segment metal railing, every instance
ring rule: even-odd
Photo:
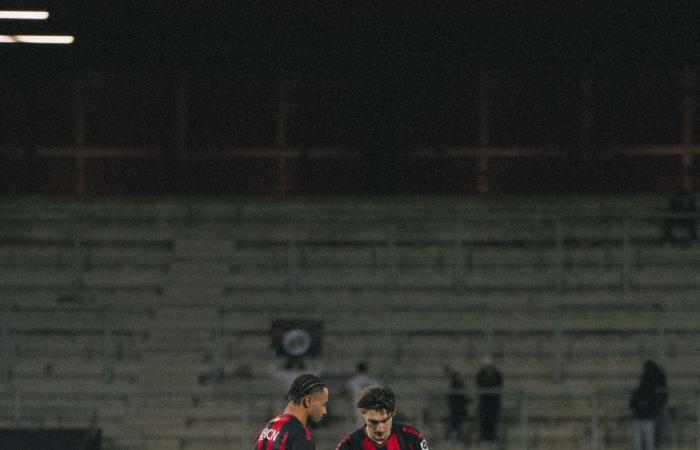
[[[396,211],[349,214],[291,212],[275,215],[255,214],[234,208],[232,214],[214,214],[200,211],[193,206],[150,217],[141,213],[132,217],[116,215],[101,215],[77,204],[58,216],[46,219],[50,225],[54,220],[71,243],[71,291],[78,294],[85,285],[86,236],[105,223],[114,222],[125,228],[162,224],[172,229],[171,238],[174,242],[188,239],[190,229],[200,222],[231,226],[231,232],[223,236],[232,242],[271,243],[287,247],[284,261],[274,261],[287,273],[287,287],[292,291],[300,287],[304,272],[316,268],[303,257],[310,248],[324,246],[342,253],[342,247],[368,248],[376,252],[378,259],[367,267],[384,274],[386,288],[397,288],[403,271],[410,277],[410,268],[427,268],[451,277],[449,286],[458,291],[470,286],[466,275],[477,271],[486,273],[492,269],[532,268],[546,276],[547,281],[533,287],[561,292],[577,288],[576,283],[570,284],[567,275],[588,269],[599,269],[618,274],[618,282],[609,286],[627,292],[635,288],[635,267],[640,265],[635,252],[640,248],[660,248],[665,237],[664,220],[699,219],[700,214],[673,214],[657,212],[626,214],[551,214],[547,213],[477,214],[464,214],[457,211],[429,215],[425,212]],[[480,249],[509,250],[528,249],[538,261],[528,264],[507,261],[508,255],[500,255],[505,261],[473,261]],[[407,267],[402,251],[416,244],[439,248],[441,261],[437,264],[429,259],[413,258]],[[576,262],[576,251],[595,247],[608,255],[603,261]],[[26,217],[18,213],[4,213],[0,219],[7,224],[32,224],[39,219]],[[153,238],[162,238],[154,228]],[[227,261],[232,264],[236,259],[233,254]],[[677,264],[682,267],[684,260],[678,259]],[[233,290],[236,283],[228,283]]]
[[[101,305],[60,306],[52,307],[34,307],[15,305],[8,305],[0,309],[0,372],[2,384],[12,384],[14,373],[14,367],[18,361],[17,348],[21,347],[28,331],[47,335],[50,338],[52,332],[57,336],[65,334],[67,329],[73,335],[81,335],[79,326],[59,322],[35,327],[24,325],[20,319],[42,318],[56,314],[59,319],[68,314],[76,314],[75,320],[81,320],[84,314],[93,314],[97,320],[97,326],[86,326],[83,333],[87,335],[96,335],[101,339],[102,379],[105,383],[112,383],[115,378],[114,361],[117,352],[114,339],[114,334],[146,337],[148,333],[148,328],[142,328],[125,330],[119,329],[115,330],[114,313],[120,313],[145,315],[153,318],[154,310],[149,307],[121,307],[115,306],[110,303],[105,303]],[[78,349],[86,358],[88,353],[86,349]]]
[[[74,426],[78,423],[89,425],[91,429],[96,427],[99,421],[99,408],[95,407],[75,405],[71,406],[65,404],[83,399],[89,399],[94,402],[103,400],[114,399],[126,402],[125,396],[117,396],[104,394],[91,396],[87,394],[83,396],[72,394],[23,392],[17,389],[0,392],[0,400],[3,404],[2,413],[0,413],[0,420],[7,426],[37,428],[49,426]]]
[[[633,385],[627,390],[620,389],[591,392],[567,392],[547,394],[508,390],[500,391],[502,400],[502,408],[497,427],[497,439],[494,449],[528,450],[534,448],[582,448],[590,450],[632,447],[632,414],[627,404]],[[219,394],[199,395],[194,408],[206,409],[208,402],[230,405],[235,414],[219,413],[209,416],[198,412],[187,425],[195,428],[201,423],[212,425],[218,424],[232,431],[216,438],[245,448],[266,420],[283,410],[284,404],[280,396],[260,393],[236,394]],[[395,421],[414,426],[421,431],[433,448],[463,448],[447,441],[445,434],[448,410],[445,391],[419,394],[397,393],[399,409]],[[662,436],[662,448],[700,449],[700,401],[696,390],[671,389],[671,402],[666,409],[665,429],[670,430]],[[350,402],[335,395],[329,409],[329,417],[314,431],[319,448],[331,448],[345,435],[357,429]],[[470,400],[465,427],[465,442],[473,446],[478,440],[478,397],[484,391],[468,390],[464,392]],[[198,442],[197,438],[182,433],[181,449]],[[571,413],[573,403],[586,403],[588,407]],[[550,433],[563,428],[566,433]],[[564,413],[560,418],[553,417],[560,413]]]

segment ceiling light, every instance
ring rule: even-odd
[[[44,20],[48,19],[49,15],[48,11],[31,11],[9,10],[0,10],[0,19],[21,20]]]
[[[43,44],[70,44],[74,42],[74,36],[60,35],[0,35],[0,43],[20,43]]]

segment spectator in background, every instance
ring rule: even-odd
[[[653,450],[659,448],[662,438],[662,432],[664,425],[664,407],[668,398],[665,375],[661,367],[652,361],[647,360],[644,364],[638,387],[634,391],[630,399],[630,406],[634,418],[633,431],[634,449],[639,450]]]
[[[661,404],[661,408],[655,419],[655,442],[656,448],[660,448],[663,441],[664,435],[666,412],[665,408],[668,398],[668,392],[665,372],[659,365],[650,360],[645,362],[645,370],[648,365],[648,369],[652,374],[650,376],[653,381],[657,393],[660,397]]]
[[[470,400],[465,392],[465,385],[463,377],[459,372],[449,370],[450,388],[447,398],[448,410],[446,437],[446,441],[460,445],[466,445],[464,428],[467,417],[467,407]]]
[[[690,183],[685,183],[676,189],[670,198],[667,211],[671,216],[666,218],[664,230],[664,240],[667,245],[674,241],[673,234],[674,229],[679,226],[687,229],[691,244],[695,245],[697,242],[697,218],[692,215],[699,213],[700,208],[690,188]]]
[[[295,379],[306,371],[306,366],[304,358],[291,356],[285,361],[284,368],[277,370],[273,373],[273,377],[281,382],[281,386],[284,392],[290,387]]]
[[[501,391],[503,384],[502,376],[495,366],[491,357],[485,356],[480,361],[480,368],[476,377],[477,386],[479,393],[479,402],[478,413],[480,432],[480,441],[490,443],[496,441],[497,429],[497,425],[500,417],[501,407]]]
[[[355,407],[360,398],[361,392],[367,387],[380,384],[377,380],[371,377],[367,374],[368,370],[368,364],[364,361],[358,361],[355,374],[348,379],[346,383],[346,386],[351,396],[351,400],[355,418],[356,426],[361,427],[364,423],[364,419],[359,409]]]
[[[633,433],[634,448],[637,450],[653,450],[657,448],[657,436],[656,429],[658,425],[659,416],[663,413],[663,408],[667,399],[667,393],[665,387],[665,376],[660,377],[660,368],[651,361],[646,361],[643,370],[638,387],[634,390],[630,399],[630,407],[634,416]],[[660,384],[662,381],[664,385]]]

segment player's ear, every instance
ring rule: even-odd
[[[302,401],[303,406],[308,408],[309,407],[311,402],[311,398],[307,396],[308,397],[304,397]]]

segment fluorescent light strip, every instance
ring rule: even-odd
[[[21,20],[44,20],[48,19],[49,15],[48,11],[31,11],[9,10],[0,10],[0,19]]]
[[[74,36],[48,35],[0,35],[0,43],[20,43],[43,44],[72,44],[74,41]]]

